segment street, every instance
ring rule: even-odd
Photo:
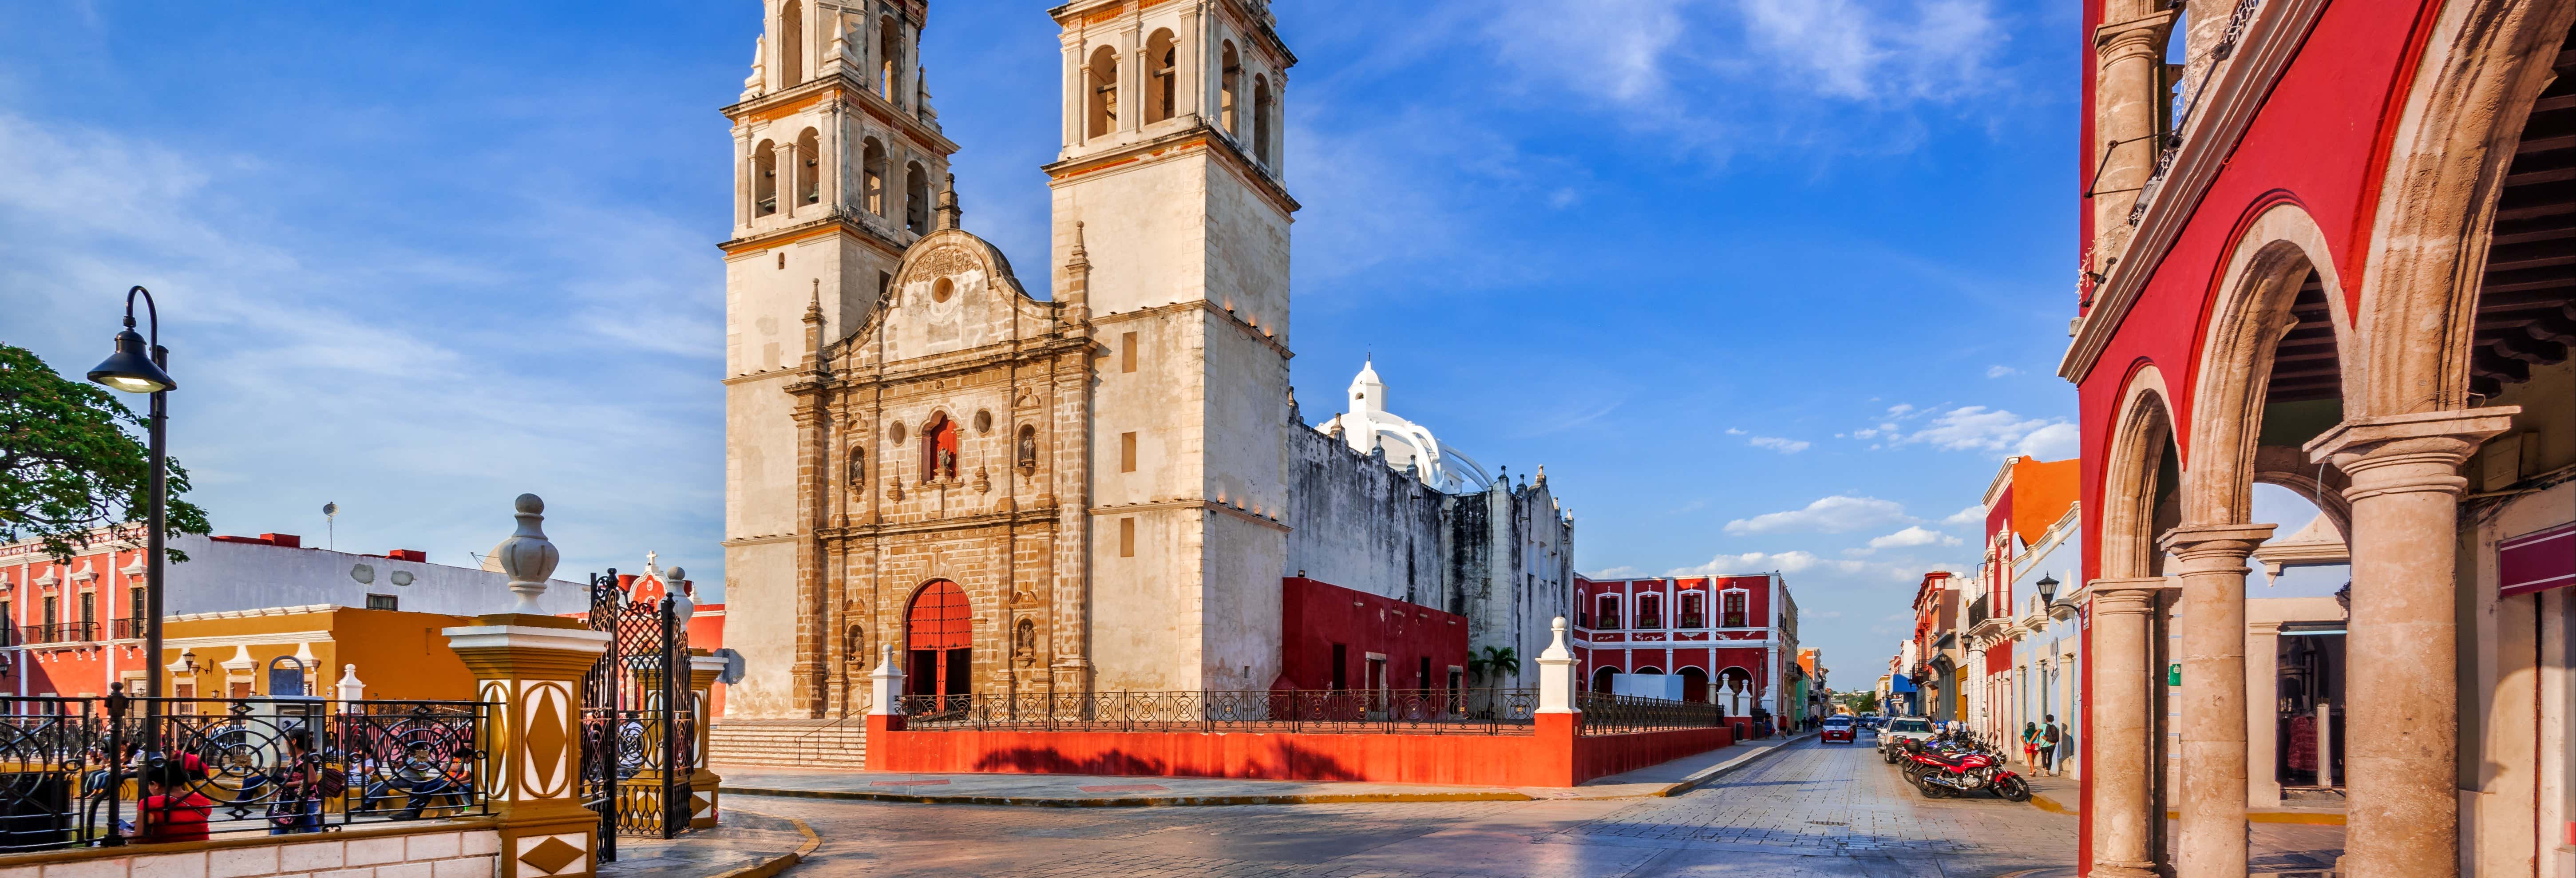
[[[1860,744],[1801,743],[1686,795],[1662,799],[1103,809],[1011,808],[828,801],[740,796],[728,800],[732,808],[804,819],[824,843],[793,875],[1073,875],[1562,876],[1792,876],[1988,876],[2072,866],[2076,819],[1983,795],[1948,800],[1925,800],[1879,759],[1865,735]]]

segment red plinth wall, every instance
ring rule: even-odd
[[[1541,714],[1531,735],[1474,735],[1024,731],[904,731],[899,717],[868,717],[867,765],[870,770],[928,773],[1036,773],[1340,781],[1507,786],[1566,786],[1728,746],[1735,740],[1727,729],[1715,728],[1589,736],[1578,735],[1578,714]]]

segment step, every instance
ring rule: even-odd
[[[857,769],[865,767],[865,727],[863,722],[836,720],[738,720],[715,723],[709,730],[708,763],[719,766],[736,765],[752,767]]]

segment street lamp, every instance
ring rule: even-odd
[[[2057,590],[2061,583],[2052,576],[2044,575],[2035,584],[2042,599],[2043,606],[2053,606]]]
[[[149,394],[148,421],[150,473],[146,543],[146,618],[143,623],[146,655],[145,753],[158,753],[160,700],[164,672],[159,659],[163,647],[164,537],[166,522],[166,393],[177,385],[166,371],[167,350],[157,343],[157,305],[146,288],[136,285],[129,290],[122,330],[115,337],[115,353],[87,374],[89,380],[121,391]],[[140,295],[149,316],[149,339],[135,331],[134,301]]]

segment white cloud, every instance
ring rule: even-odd
[[[1905,514],[1902,504],[1882,499],[1837,495],[1818,499],[1802,509],[1769,513],[1728,522],[1723,529],[1730,534],[1755,534],[1805,531],[1842,532],[1915,521]]]
[[[2021,374],[2020,370],[2016,368],[1998,364],[1989,366],[1985,372],[1985,376],[1990,379],[1996,379]]]
[[[1620,565],[1582,574],[1585,578],[1595,580],[1610,580],[1632,578],[1638,577],[1642,572],[1638,567],[1624,565]]]
[[[2041,460],[2060,460],[2077,456],[2079,452],[2080,432],[2075,425],[2068,423],[2057,423],[2038,429],[2023,437],[2016,448],[2018,454]]]
[[[1729,428],[1724,431],[1727,435],[1746,435],[1746,431],[1736,428]]]
[[[2005,410],[1990,410],[1983,406],[1962,406],[1933,414],[1926,425],[1909,433],[1901,433],[1892,422],[1879,424],[1879,431],[1892,435],[1891,444],[1924,444],[1944,450],[1974,450],[1999,451],[2012,448],[2034,434],[2054,425],[2063,426],[2063,422],[2045,418],[2027,418]]]
[[[1793,440],[1780,437],[1756,436],[1748,440],[1751,446],[1774,450],[1784,454],[1794,454],[1811,447],[1811,442],[1800,440]]]
[[[1894,547],[1903,547],[1933,545],[1956,546],[1962,542],[1957,538],[1916,525],[1882,536],[1871,539],[1867,545],[1873,550]]]
[[[1704,564],[1668,571],[1665,576],[1710,576],[1767,572],[1798,573],[1815,567],[1820,563],[1843,563],[1825,561],[1812,553],[1794,550],[1780,553],[1753,552],[1738,554],[1719,554]]]
[[[1988,509],[1981,504],[1972,504],[1941,520],[1943,525],[1959,525],[1981,523],[1986,519]]]

